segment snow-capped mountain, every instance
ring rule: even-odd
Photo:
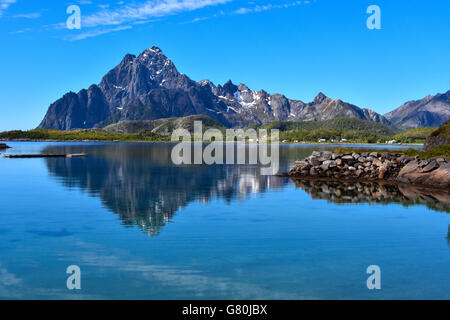
[[[39,128],[51,128],[65,130],[79,128],[88,128],[101,127],[124,120],[149,120],[172,117],[181,117],[199,114],[207,115],[230,127],[242,127],[276,121],[295,121],[326,120],[338,117],[358,118],[386,124],[390,123],[385,117],[369,109],[363,109],[338,99],[332,99],[321,93],[310,103],[290,99],[280,94],[270,94],[263,90],[255,91],[242,84],[236,85],[229,81],[223,85],[214,85],[209,79],[198,82],[179,72],[171,60],[157,47],[151,47],[137,56],[129,54],[124,57],[120,64],[106,74],[100,83],[76,93],[69,92],[51,105]]]

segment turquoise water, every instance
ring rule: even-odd
[[[450,299],[450,274],[449,205],[444,196],[375,185],[342,185],[292,181],[286,178],[260,176],[258,166],[242,165],[190,166],[178,167],[170,164],[170,144],[36,143],[7,143],[13,147],[6,153],[28,153],[49,152],[89,153],[89,158],[59,159],[0,159],[0,299],[315,299]],[[281,171],[286,171],[295,161],[324,146],[284,145],[280,149]],[[78,265],[82,271],[81,290],[70,291],[66,287],[68,265]],[[366,269],[370,264],[381,267],[381,290],[368,290]]]

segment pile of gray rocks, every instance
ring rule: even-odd
[[[343,179],[352,179],[356,178],[360,179],[377,180],[394,180],[402,168],[408,163],[416,158],[399,154],[372,152],[368,152],[358,153],[354,152],[342,153],[335,153],[327,151],[314,151],[311,156],[302,161],[298,161],[290,172],[289,176],[303,176]]]
[[[366,180],[371,181],[384,180],[410,184],[425,185],[435,187],[443,187],[450,188],[450,158],[443,158],[421,159],[418,156],[410,157],[400,154],[384,152],[368,152],[358,153],[354,152],[340,153],[335,153],[327,151],[314,151],[311,156],[302,161],[297,161],[288,176],[300,178],[327,178],[343,180]]]

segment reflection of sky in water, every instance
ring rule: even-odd
[[[70,144],[15,144],[14,152],[27,152],[29,148],[61,148],[74,153],[85,150],[90,155],[88,159],[0,159],[2,206],[0,217],[0,298],[126,298],[177,299],[204,298],[281,299],[324,298],[449,298],[449,217],[429,193],[412,200],[409,192],[377,186],[361,186],[371,190],[362,201],[352,187],[295,183],[284,178],[260,176],[258,166],[213,166],[177,167],[168,165],[169,147],[163,144],[155,145]],[[365,287],[365,268],[372,264],[380,264],[383,275],[382,292],[369,292]],[[281,168],[285,171],[296,160],[310,154],[312,148],[289,146],[281,146]],[[82,291],[73,293],[65,288],[66,266],[78,264],[82,270]]]

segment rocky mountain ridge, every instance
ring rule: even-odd
[[[138,56],[127,54],[117,66],[106,74],[98,85],[93,85],[76,93],[70,91],[50,106],[39,128],[64,130],[98,128],[122,121],[133,120],[151,120],[174,117],[183,117],[201,114],[209,116],[228,127],[242,127],[262,124],[274,121],[319,121],[342,117],[362,119],[385,124],[391,124],[387,118],[369,109],[363,109],[339,99],[332,99],[320,92],[313,101],[308,103],[298,100],[290,99],[281,94],[270,94],[263,90],[258,91],[252,90],[244,84],[237,85],[229,81],[223,85],[214,85],[210,80],[195,81],[179,72],[171,60],[157,47],[151,47]]]
[[[446,121],[450,119],[450,107],[449,103],[450,99],[450,90],[443,94],[429,95],[423,99],[410,101],[407,102],[398,108],[384,115],[393,125],[404,130],[422,127],[439,127]]]

